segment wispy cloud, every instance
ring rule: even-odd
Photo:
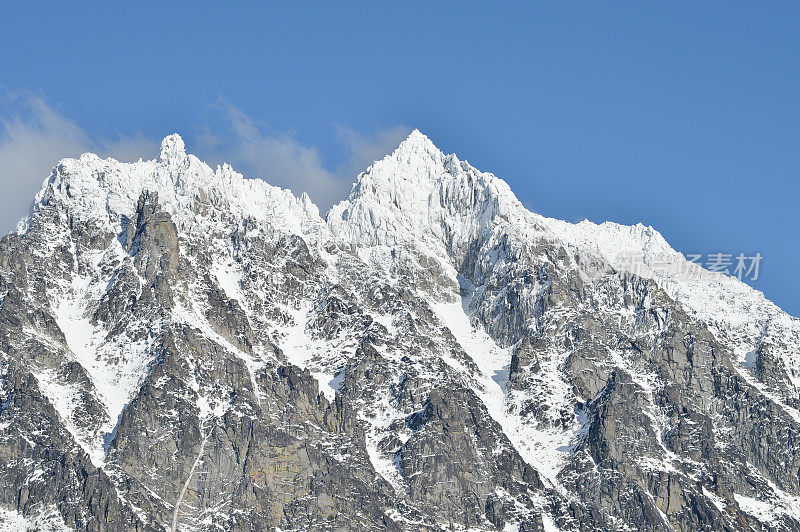
[[[12,227],[16,221],[24,215],[27,206],[54,164],[59,158],[80,153],[88,146],[88,140],[84,133],[72,123],[54,111],[40,98],[31,96],[22,97],[10,94],[2,97],[3,111],[14,108],[14,112],[4,112],[0,121],[0,180],[3,192],[0,196],[0,227],[4,232]]]
[[[14,227],[18,220],[24,216],[28,206],[55,164],[62,158],[76,156],[88,151],[125,160],[133,160],[153,153],[158,144],[139,135],[131,137],[121,136],[115,139],[92,139],[84,130],[48,105],[42,97],[30,93],[18,92],[0,93],[0,182],[2,189],[0,196],[0,234]]]
[[[339,173],[346,176],[354,176],[363,171],[373,163],[391,152],[409,135],[411,128],[404,126],[397,126],[382,130],[372,135],[367,135],[355,131],[351,128],[346,126],[340,126],[337,132],[338,137],[348,149],[350,154],[346,164],[342,167]]]
[[[95,147],[93,151],[103,156],[108,156],[120,161],[127,162],[134,162],[140,159],[147,160],[155,158],[158,154],[160,150],[160,143],[161,139],[149,138],[139,132],[129,136],[123,135],[119,135],[115,138],[104,138],[95,143]]]
[[[358,173],[394,149],[411,129],[400,125],[366,135],[344,126],[337,128],[336,137],[343,147],[341,161],[325,162],[316,147],[301,143],[292,132],[275,131],[265,122],[255,119],[229,103],[222,101],[211,107],[209,117],[198,127],[201,133],[187,138],[190,150],[213,162],[228,162],[247,177],[261,178],[273,185],[291,189],[295,194],[308,193],[324,214],[336,202],[345,199]],[[25,215],[28,206],[44,180],[59,160],[90,152],[124,161],[154,158],[158,152],[159,140],[141,134],[121,135],[110,138],[93,135],[52,107],[41,96],[25,92],[0,92],[0,228],[0,235],[11,229]]]
[[[316,148],[303,145],[290,133],[272,131],[266,123],[256,120],[230,104],[222,102],[214,106],[214,126],[204,125],[204,134],[198,138],[198,150],[219,162],[224,161],[229,163],[246,176],[264,179],[272,185],[290,189],[296,194],[307,192],[321,209],[342,197],[342,184],[340,179],[325,167]]]
[[[345,199],[358,172],[362,171],[373,162],[390,152],[406,137],[411,128],[397,126],[369,135],[359,133],[348,127],[339,127],[337,137],[344,146],[346,155],[343,163],[330,165],[325,163],[315,147],[302,144],[291,132],[274,131],[266,122],[257,120],[224,100],[213,105],[214,127],[205,124],[203,134],[198,137],[199,149],[217,161],[227,161],[248,177],[259,177],[273,185],[291,189],[295,194],[308,193],[324,214],[335,202]]]

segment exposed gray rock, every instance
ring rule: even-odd
[[[46,513],[73,530],[688,530],[800,530],[800,324],[734,282],[700,277],[700,285],[623,268],[602,246],[669,250],[652,229],[561,224],[526,211],[501,181],[439,151],[417,131],[398,150],[361,175],[351,197],[322,220],[310,200],[241,177],[226,166],[214,171],[184,151],[180,137],[167,137],[159,160],[126,165],[88,155],[60,163],[38,197],[24,232],[0,238],[0,508],[33,519]]]

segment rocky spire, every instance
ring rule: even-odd
[[[166,162],[175,160],[179,161],[186,158],[185,143],[179,134],[175,133],[168,136],[163,139],[161,145],[161,149],[159,157],[159,161]]]

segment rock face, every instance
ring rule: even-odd
[[[350,196],[323,219],[310,200],[241,176],[225,165],[214,170],[186,152],[179,136],[165,138],[159,159],[126,165],[89,154],[60,162],[37,195],[29,216],[0,242],[0,522],[22,529],[106,531],[257,530],[799,530],[800,522],[800,323],[739,281],[702,270],[675,253],[651,227],[564,223],[526,211],[503,181],[438,150],[416,130],[397,150],[362,173]],[[675,269],[656,267],[666,259]]]

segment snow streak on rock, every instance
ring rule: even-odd
[[[678,254],[652,227],[555,221],[525,210],[504,181],[440,150],[417,130],[395,150],[361,174],[350,195],[323,218],[310,199],[242,176],[226,165],[213,169],[187,152],[179,135],[164,138],[159,159],[126,164],[88,154],[58,164],[16,232],[0,240],[0,465],[0,518],[18,528],[123,530],[353,529],[398,530],[791,529],[800,527],[800,323],[740,281],[705,271]]]

